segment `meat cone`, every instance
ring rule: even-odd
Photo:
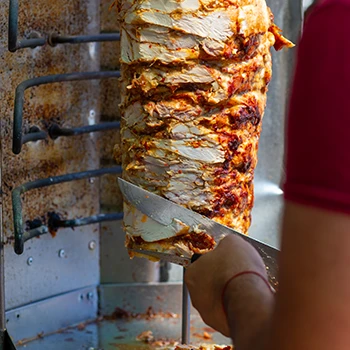
[[[266,96],[272,72],[271,47],[275,46],[277,50],[294,45],[280,34],[280,30],[273,22],[273,15],[264,0],[118,0],[116,4],[121,23],[121,69],[122,73],[121,98],[122,126],[121,130],[122,144],[115,147],[116,158],[122,154],[123,178],[143,188],[246,234],[250,225],[254,196],[253,184],[254,172],[257,162],[258,144],[266,101]],[[216,242],[198,227],[188,227],[177,217],[167,227],[163,227],[128,204],[124,204],[124,224],[127,236],[126,247],[134,249],[140,248],[189,256],[194,252],[203,253],[214,248]]]

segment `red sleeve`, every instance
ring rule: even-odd
[[[311,13],[305,25],[303,36],[298,47],[298,56],[287,126],[286,180],[284,188],[285,198],[290,201],[350,214],[350,1],[326,1]]]

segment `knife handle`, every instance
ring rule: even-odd
[[[191,258],[191,263],[193,263],[199,259],[202,255],[203,254],[198,254],[194,253]]]

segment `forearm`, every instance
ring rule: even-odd
[[[350,216],[294,203],[287,202],[285,211],[282,240],[282,247],[279,264],[279,288],[271,332],[271,341],[265,349],[272,350],[294,350],[325,349],[330,348],[340,350],[350,350],[350,339],[349,335],[350,323],[350,281],[347,277],[350,260],[349,250],[350,244]]]
[[[190,292],[193,305],[200,313],[204,322],[226,336],[232,338],[237,350],[250,350],[250,339],[256,339],[260,342],[260,334],[265,334],[265,325],[269,320],[274,301],[274,294],[265,278],[267,278],[265,265],[258,253],[247,241],[236,235],[229,235],[220,242],[216,248],[189,266],[185,276],[186,282]],[[203,290],[209,291],[203,294]]]
[[[231,337],[234,340],[235,350],[259,350],[264,348],[266,338],[269,333],[269,327],[273,310],[274,296],[271,291],[260,277],[253,275],[241,276],[231,282],[228,286],[223,298],[224,308],[227,316],[230,329]],[[240,299],[239,303],[235,302]]]

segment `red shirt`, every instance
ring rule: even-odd
[[[285,198],[290,201],[350,214],[350,0],[324,0],[312,11],[305,23],[303,35],[298,47],[297,63],[287,125],[287,140]]]

